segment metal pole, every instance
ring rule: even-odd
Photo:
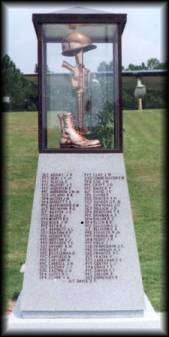
[[[138,110],[142,110],[142,98],[138,98]]]
[[[77,117],[78,123],[78,127],[81,132],[84,128],[84,85],[85,87],[84,81],[83,56],[83,50],[82,50],[77,54],[75,55],[76,63],[77,66],[79,70],[78,84],[77,93],[77,109],[78,119]]]

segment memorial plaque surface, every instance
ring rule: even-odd
[[[21,299],[21,310],[25,316],[37,313],[47,315],[62,312],[99,312],[135,310],[139,311],[144,309],[144,296],[138,258],[129,197],[124,164],[123,154],[70,154],[40,154],[39,159],[30,233],[29,238],[25,275]]]

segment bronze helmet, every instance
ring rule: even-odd
[[[70,33],[63,39],[62,44],[62,55],[67,56],[73,56],[82,50],[85,52],[89,50],[97,48],[96,47],[96,46],[92,44],[90,38],[85,35],[81,33],[76,31],[77,32],[72,32]]]

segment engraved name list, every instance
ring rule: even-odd
[[[119,240],[120,231],[119,214],[120,214],[121,202],[114,190],[114,184],[123,180],[125,176],[115,176],[111,173],[85,173],[82,175],[83,181],[83,190],[78,189],[73,186],[73,173],[42,173],[41,206],[41,219],[39,275],[40,279],[47,279],[64,280],[68,282],[79,282],[84,283],[95,282],[99,280],[106,280],[118,279],[118,272],[117,265],[122,262],[121,251],[125,246]],[[81,208],[82,208],[82,214],[80,226],[84,226],[84,245],[80,248],[84,250],[83,255],[85,256],[84,271],[82,276],[77,278],[74,274],[74,268],[78,268],[75,257],[78,253],[76,248],[78,243],[74,239],[74,233],[77,229],[73,219]],[[83,192],[84,198],[84,205],[82,206],[80,197]]]

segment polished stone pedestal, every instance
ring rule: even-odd
[[[118,316],[127,312],[133,312],[138,315],[144,310],[144,293],[139,262],[130,201],[124,159],[122,153],[112,154],[108,153],[96,154],[65,154],[60,153],[56,154],[40,154],[39,157],[35,190],[24,277],[20,303],[22,318],[37,318],[76,317],[82,317],[84,312],[91,316],[91,313],[108,317],[115,311]]]

